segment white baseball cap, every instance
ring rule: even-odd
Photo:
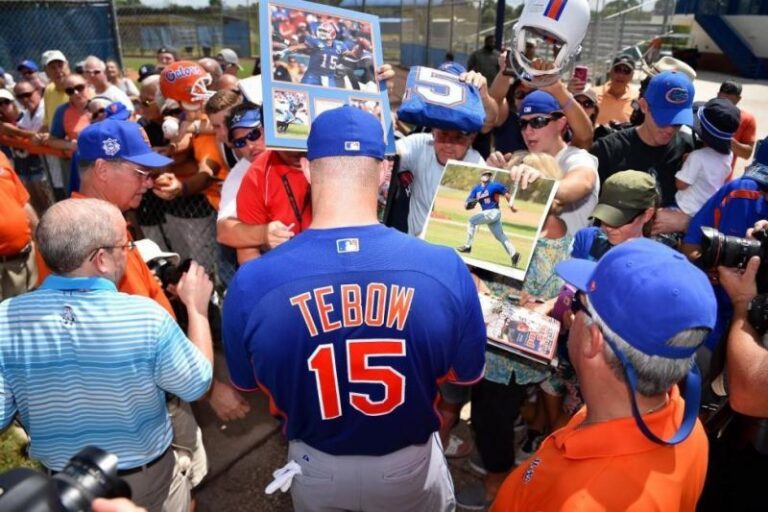
[[[4,88],[0,88],[0,99],[7,99],[5,100],[15,101],[15,97],[14,96],[11,92]]]
[[[68,61],[63,53],[59,50],[48,50],[42,54],[42,59],[41,59],[43,67],[47,66],[50,63],[56,61],[62,61],[68,64]]]
[[[180,257],[179,253],[165,252],[161,250],[157,243],[149,239],[135,241],[135,245],[144,262],[147,263],[155,259],[162,258],[169,260],[172,264],[177,265],[180,261]]]

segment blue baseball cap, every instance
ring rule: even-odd
[[[229,131],[240,128],[253,128],[260,127],[262,124],[261,111],[257,107],[234,115],[229,120]]]
[[[309,161],[325,157],[340,156],[366,156],[380,160],[384,160],[385,150],[384,135],[380,121],[372,114],[348,105],[326,111],[316,117],[312,123],[307,143],[307,157]]]
[[[716,323],[717,305],[713,289],[706,275],[679,252],[652,240],[641,238],[625,242],[611,249],[597,262],[573,259],[558,263],[556,273],[587,296],[594,310],[611,330],[635,349],[647,355],[671,359],[687,359],[692,357],[700,345],[688,347],[671,347],[665,343],[680,332],[695,328],[713,329]],[[638,385],[637,372],[632,363],[614,341],[604,333],[603,337],[621,363],[629,391],[633,417],[638,428],[651,441],[665,445],[678,444],[689,436],[696,424],[701,396],[701,375],[694,361],[686,377],[685,402],[682,421],[678,430],[670,439],[663,440],[650,430],[643,419],[636,400]],[[649,327],[649,319],[653,319],[653,325]]]
[[[22,71],[24,69],[28,69],[34,72],[38,72],[39,71],[39,67],[37,65],[34,61],[30,59],[26,59],[21,62],[17,67],[17,71]]]
[[[526,95],[520,106],[518,114],[521,115],[542,114],[547,115],[553,112],[563,111],[558,101],[549,93],[540,90],[536,90]]]
[[[80,134],[78,138],[78,156],[79,160],[93,161],[100,159],[110,160],[119,159],[152,168],[163,167],[173,163],[173,160],[153,151],[142,135],[140,126],[136,122],[117,120],[108,118],[102,121],[88,126]]]
[[[654,122],[661,127],[672,125],[693,125],[693,102],[695,93],[693,83],[685,74],[674,71],[665,71],[653,77],[648,84],[644,97],[647,102]]]
[[[744,172],[744,177],[752,179],[760,184],[763,188],[768,188],[768,136],[757,143],[753,160]]]
[[[119,102],[113,102],[106,107],[105,110],[107,118],[124,121],[128,119],[131,115],[131,113],[123,103]]]
[[[447,72],[458,76],[462,74],[467,72],[466,68],[460,64],[455,62],[445,62],[437,68],[441,71]]]

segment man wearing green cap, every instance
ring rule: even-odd
[[[643,237],[646,224],[653,219],[658,201],[658,196],[655,178],[650,174],[634,170],[617,172],[605,181],[598,204],[593,211],[592,218],[600,220],[602,226],[583,228],[575,234],[572,257],[593,260],[597,260],[611,248],[630,239]]]

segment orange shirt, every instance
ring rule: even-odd
[[[632,101],[638,98],[639,94],[638,90],[629,85],[624,93],[619,99],[607,92],[610,88],[610,81],[602,86],[596,87],[595,91],[598,100],[599,112],[596,120],[597,124],[608,124],[611,120],[619,122],[629,122],[633,110],[632,105]]]
[[[675,446],[659,445],[646,438],[638,428],[632,417],[591,424],[581,429],[577,428],[587,415],[583,407],[566,426],[550,435],[532,457],[506,478],[490,512],[524,511],[593,512],[607,511],[648,512],[693,512],[703,489],[707,469],[708,439],[699,420],[687,440]],[[647,425],[658,436],[668,439],[675,433],[682,420],[684,404],[675,386],[670,394],[670,403],[661,410],[644,416]]]
[[[754,144],[756,141],[756,119],[752,114],[744,110],[740,110],[740,124],[734,134],[733,139],[743,144]],[[731,167],[732,171],[734,170],[737,157],[734,153],[732,160]],[[726,181],[730,181],[732,178],[733,171],[727,178]]]
[[[173,309],[167,297],[159,284],[152,274],[148,267],[141,257],[138,248],[127,252],[126,267],[124,275],[118,286],[118,290],[127,294],[147,297],[152,299],[165,309],[175,318]],[[44,278],[51,274],[51,270],[46,265],[42,258],[37,258],[38,263],[39,275],[38,284],[42,282]],[[78,192],[72,192],[71,198],[76,199],[88,197]],[[127,238],[132,239],[130,232]]]
[[[268,150],[259,155],[251,164],[244,177],[237,195],[237,216],[243,223],[262,225],[278,219],[286,226],[293,225],[291,229],[295,235],[308,228],[312,218],[311,201],[309,184],[301,170],[285,165],[277,152]],[[293,194],[293,202],[289,197],[282,178],[285,177]],[[300,214],[300,220],[296,214],[296,209]]]
[[[31,230],[28,217],[24,208],[29,200],[29,194],[15,172],[10,162],[4,154],[0,151],[0,256],[14,256],[23,250],[31,241]]]
[[[219,148],[219,145],[215,135],[211,134],[203,134],[193,137],[192,144],[195,161],[199,163],[205,162],[214,173],[214,180],[203,192],[211,205],[214,209],[218,210],[221,197],[221,189],[224,181],[229,173],[227,165]]]

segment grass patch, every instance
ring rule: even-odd
[[[486,226],[481,226],[476,232],[473,243],[471,257],[498,264],[504,266],[511,267],[510,259],[500,242],[495,239]],[[427,230],[426,241],[433,243],[448,246],[454,248],[464,244],[466,240],[466,225],[463,226],[431,218]],[[529,256],[530,241],[519,237],[505,226],[505,232],[517,249],[521,253],[520,264],[526,262]]]
[[[26,450],[27,442],[24,434],[19,427],[13,425],[0,433],[0,473],[19,467],[25,467],[35,469],[41,469],[41,466],[36,462],[26,457]]]

